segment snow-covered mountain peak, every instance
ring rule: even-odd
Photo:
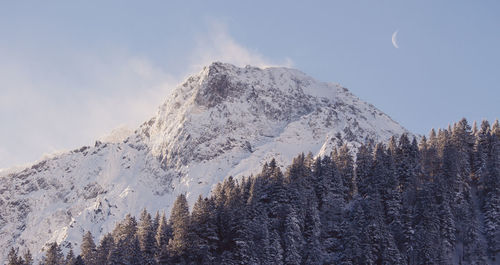
[[[362,101],[340,85],[320,82],[297,70],[278,67],[264,68],[242,67],[216,62],[190,77],[176,88],[154,116],[123,141],[96,142],[94,146],[83,147],[39,162],[33,166],[14,171],[0,177],[0,245],[5,246],[26,246],[35,254],[48,242],[57,241],[67,247],[70,242],[78,253],[82,232],[90,230],[97,239],[106,233],[128,213],[137,214],[145,207],[150,211],[163,210],[168,211],[177,194],[185,193],[191,203],[200,195],[207,195],[215,184],[229,176],[237,177],[258,172],[264,163],[274,157],[280,167],[289,164],[294,156],[302,152],[311,152],[316,155],[329,154],[334,147],[346,143],[354,148],[367,141],[384,141],[394,134],[399,135],[407,131],[389,117],[371,105]],[[0,257],[6,257],[7,247]]]
[[[142,126],[141,130],[153,152],[162,162],[165,167],[183,165],[185,161],[210,159],[214,154],[211,145],[214,138],[221,138],[213,144],[219,146],[223,145],[225,150],[244,145],[251,140],[261,140],[278,135],[286,124],[316,110],[322,106],[338,103],[337,95],[352,96],[347,90],[337,85],[318,82],[298,70],[283,68],[272,68],[262,69],[248,66],[241,69],[233,65],[216,62],[205,68],[198,74],[190,77],[174,91],[166,103],[161,106],[157,115],[147,123]],[[231,136],[232,133],[243,137],[250,136],[254,139],[237,139]],[[186,146],[194,147],[194,150],[186,150]],[[188,154],[190,158],[183,158],[183,154]],[[202,148],[199,144],[205,144],[207,148]],[[209,154],[204,153],[208,150]]]

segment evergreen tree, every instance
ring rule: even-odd
[[[346,193],[345,200],[351,200],[354,194],[355,190],[354,164],[354,163],[348,147],[345,143],[339,150],[337,156],[333,158],[335,162],[336,166],[342,180],[342,182],[346,189]]]
[[[194,205],[192,213],[190,230],[193,231],[194,262],[198,264],[209,264],[214,261],[214,256],[217,246],[218,238],[216,230],[215,216],[212,214],[215,209],[214,201],[208,199],[204,199],[200,196]]]
[[[154,216],[153,223],[153,230],[156,234],[156,232],[158,229],[160,223],[160,219],[161,217],[159,211],[156,211],[155,218]]]
[[[481,127],[475,134],[475,139],[473,161],[473,172],[472,179],[477,186],[479,192],[483,192],[485,188],[485,181],[488,182],[489,173],[488,170],[488,160],[490,145],[491,136],[489,123],[486,120],[482,122]]]
[[[338,263],[343,264],[362,264],[361,260],[366,256],[364,255],[369,253],[363,253],[361,240],[362,236],[362,231],[359,231],[365,226],[365,222],[364,213],[361,204],[363,200],[361,196],[354,196],[351,207],[347,209],[344,216],[344,220],[341,225],[342,231],[342,235],[341,242],[343,247],[343,251],[340,255]]]
[[[70,246],[70,248],[66,256],[65,263],[67,265],[73,265],[75,263],[76,259],[72,248]]]
[[[437,222],[438,218],[436,212],[433,208],[436,204],[432,195],[432,185],[427,185],[417,192],[416,201],[416,206],[414,219],[415,227],[415,239],[416,241],[414,251],[409,258],[411,264],[435,264],[439,257],[439,247],[437,244],[440,240],[439,223]]]
[[[451,141],[455,147],[457,152],[456,157],[456,162],[458,165],[458,172],[460,181],[468,181],[472,170],[471,162],[473,157],[474,136],[472,134],[471,128],[466,119],[464,118],[454,125],[452,133]]]
[[[140,221],[138,227],[137,234],[139,242],[140,248],[144,256],[143,264],[154,264],[155,246],[155,231],[153,230],[154,226],[153,221],[149,213],[148,213],[145,208],[141,214]]]
[[[99,264],[105,264],[108,262],[108,258],[111,252],[114,247],[114,242],[113,238],[111,234],[106,234],[101,240],[97,249],[97,256],[96,263]]]
[[[286,218],[285,224],[284,239],[283,238],[284,244],[284,264],[301,264],[302,257],[301,252],[304,243],[302,238],[300,223],[294,211],[291,210]]]
[[[483,205],[485,233],[487,241],[487,245],[488,255],[490,259],[495,260],[500,252],[500,126],[497,119],[491,128],[490,145],[488,153],[488,173],[485,179],[484,190],[484,205]]]
[[[270,242],[268,262],[270,264],[282,265],[283,264],[283,259],[285,254],[282,246],[281,239],[279,235],[276,231],[273,231],[270,236]]]
[[[452,252],[455,246],[456,240],[456,234],[455,221],[451,209],[450,205],[445,201],[443,201],[436,206],[437,216],[437,220],[439,227],[441,239],[440,249],[442,250],[442,259],[449,260],[452,258]]]
[[[167,249],[167,245],[169,241],[172,236],[172,230],[170,225],[169,224],[168,225],[166,220],[165,213],[163,213],[160,219],[158,228],[155,235],[156,247],[155,246],[156,251],[155,255],[156,261],[160,264],[166,264],[168,261],[169,256],[168,253]]]
[[[142,260],[142,255],[137,237],[137,224],[136,219],[129,214],[127,214],[124,220],[116,226],[112,233],[115,243],[115,248],[110,252],[109,262],[115,264],[117,262],[121,262],[127,264],[136,264],[137,260]]]
[[[86,265],[92,265],[96,264],[97,253],[96,252],[96,246],[94,242],[92,234],[88,230],[83,236],[82,242],[80,247],[81,249],[81,254],[82,258]]]
[[[304,222],[304,230],[303,234],[305,243],[304,248],[302,251],[302,264],[323,264],[322,259],[323,257],[322,248],[320,244],[320,238],[321,232],[320,228],[321,226],[318,209],[315,201],[312,201],[307,210]]]
[[[63,265],[65,260],[61,249],[59,245],[55,242],[49,245],[47,250],[46,252],[44,264],[47,265]]]
[[[373,184],[370,179],[370,173],[372,165],[372,159],[371,146],[361,145],[358,150],[355,170],[356,178],[358,186],[358,191],[361,196],[365,197],[374,192],[373,188]]]
[[[114,265],[129,264],[126,259],[126,258],[123,247],[121,247],[125,245],[125,239],[120,239],[117,241],[115,241],[114,245],[109,254],[109,256],[107,259],[107,264],[112,265]]]
[[[174,262],[179,262],[186,259],[187,250],[191,247],[191,232],[189,231],[190,225],[190,218],[188,204],[185,195],[181,193],[177,198],[172,208],[169,222],[172,227],[172,237],[168,243],[168,249],[171,254],[174,258]]]
[[[321,245],[324,258],[323,263],[336,263],[342,249],[342,227],[343,209],[345,205],[346,191],[345,187],[343,184],[343,177],[336,171],[335,166],[329,158],[327,156],[321,160],[322,173],[318,180],[322,188],[323,193],[318,201],[321,227]]]

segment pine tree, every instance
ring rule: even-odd
[[[230,249],[232,253],[232,260],[237,263],[245,262],[252,263],[258,263],[258,258],[253,243],[261,244],[262,249],[267,249],[269,243],[265,243],[261,240],[266,236],[262,236],[262,234],[267,234],[266,225],[260,222],[252,223],[249,219],[249,208],[246,208],[241,193],[240,187],[231,176],[223,183],[223,189],[226,194],[226,201],[219,216],[224,218],[225,221],[221,221],[223,240],[225,249]],[[256,230],[254,229],[256,224],[262,224],[264,230]],[[254,234],[255,230],[258,233],[263,232],[261,235]],[[271,168],[269,167],[270,172],[272,172]],[[250,239],[254,236],[253,240]]]
[[[200,196],[194,205],[191,218],[191,226],[190,230],[193,231],[194,262],[198,264],[208,264],[214,261],[214,256],[217,246],[218,239],[216,228],[217,230],[215,216],[212,214],[215,210],[215,206],[213,201],[208,199],[204,199]]]
[[[190,218],[188,204],[185,195],[181,193],[177,198],[172,208],[169,222],[172,227],[172,237],[168,243],[168,249],[171,255],[175,257],[174,261],[177,262],[187,259],[185,255],[187,251],[191,246],[191,232],[189,231],[190,225]]]
[[[80,245],[81,250],[81,254],[82,258],[86,265],[92,265],[96,264],[97,253],[96,252],[96,246],[94,242],[93,237],[90,231],[87,231],[83,236],[81,246]]]
[[[72,247],[71,246],[66,256],[65,263],[67,265],[72,265],[74,264],[76,260]]]
[[[282,246],[281,239],[279,235],[276,231],[273,231],[270,235],[270,244],[268,262],[270,264],[282,265],[283,264],[283,258],[285,254]]]
[[[129,263],[129,264],[134,265],[139,265],[146,264],[145,261],[151,264],[154,262],[150,260],[150,259],[146,261],[146,260],[140,248],[140,244],[137,236],[132,239],[132,241],[129,245],[127,254],[126,256]]]
[[[115,242],[117,242],[123,239],[123,240],[131,242],[130,241],[136,236],[137,228],[137,223],[135,217],[134,217],[129,214],[127,214],[122,222],[119,223],[114,229],[112,233]]]
[[[489,174],[488,169],[488,158],[491,144],[490,143],[491,138],[490,127],[489,123],[486,120],[482,122],[480,130],[477,131],[475,135],[475,139],[473,161],[472,165],[473,167],[473,172],[472,179],[477,186],[479,192],[483,193],[484,189],[486,188],[485,181],[488,182],[488,178]]]
[[[322,186],[322,194],[318,200],[321,228],[321,245],[324,258],[323,263],[337,263],[338,256],[342,250],[342,226],[343,210],[347,193],[346,188],[343,184],[343,177],[336,171],[335,164],[328,157],[324,157],[321,161],[322,173],[317,182]]]
[[[303,246],[303,236],[302,238],[300,223],[294,211],[292,209],[286,218],[285,223],[285,229],[283,238],[284,244],[284,264],[301,264],[302,257],[301,254],[301,250]]]
[[[303,234],[304,236],[305,246],[302,252],[302,256],[303,264],[323,264],[322,258],[323,258],[322,248],[320,244],[321,226],[319,214],[317,207],[316,201],[312,201],[308,207],[304,222],[304,230]]]
[[[115,241],[114,245],[109,254],[109,256],[107,259],[107,264],[112,265],[130,264],[126,262],[126,257],[125,255],[123,246],[125,245],[125,239],[120,239],[117,241]]]
[[[464,216],[462,216],[464,222],[462,226],[464,231],[459,234],[463,234],[463,246],[464,244],[463,258],[466,264],[486,264],[486,255],[485,250],[486,246],[484,246],[479,238],[480,234],[478,221],[472,203],[468,202],[467,201],[466,208],[464,212]]]
[[[488,245],[487,249],[489,258],[495,260],[500,252],[500,126],[497,119],[491,127],[490,145],[488,153],[488,173],[485,179],[484,188],[483,205],[485,233]]]
[[[471,171],[471,163],[473,155],[474,137],[472,134],[471,128],[468,124],[467,120],[464,118],[457,123],[454,127],[452,132],[451,141],[455,147],[457,153],[456,162],[458,165],[458,172],[460,181],[468,181]]]
[[[417,192],[414,221],[415,225],[415,246],[414,251],[409,258],[410,264],[434,264],[439,258],[439,250],[440,248],[438,244],[440,241],[439,223],[435,220],[438,220],[434,207],[436,204],[432,195],[433,189],[431,185],[427,185]]]
[[[166,220],[165,213],[163,213],[160,219],[158,228],[156,232],[155,239],[155,247],[156,251],[155,256],[157,263],[161,264],[165,264],[169,261],[168,260],[169,257],[167,249],[167,245],[169,241],[172,236],[172,230],[170,225],[169,224],[168,225]]]
[[[154,216],[153,223],[153,230],[155,234],[158,229],[160,223],[160,219],[161,217],[159,211],[156,211],[155,218]]]
[[[96,263],[99,264],[105,264],[108,262],[108,258],[111,252],[114,247],[114,241],[112,235],[108,233],[101,240],[97,249],[97,258]]]
[[[361,264],[361,260],[367,253],[363,253],[361,239],[362,235],[362,231],[359,231],[365,226],[365,222],[364,213],[361,206],[361,203],[363,200],[361,196],[355,196],[351,203],[351,207],[347,208],[344,216],[344,220],[341,225],[342,231],[341,244],[343,247],[343,251],[339,256],[340,261],[337,263],[344,264],[348,264],[352,265],[357,264]]]
[[[372,165],[372,159],[371,146],[361,145],[358,150],[355,170],[356,178],[358,186],[358,191],[361,196],[365,197],[374,192],[373,188],[373,184],[370,179],[370,173]]]
[[[63,265],[64,263],[64,257],[61,249],[59,245],[55,242],[50,244],[46,252],[44,265]]]
[[[140,221],[138,227],[137,234],[139,242],[140,248],[144,255],[144,260],[141,262],[144,264],[154,264],[155,244],[155,234],[153,222],[149,213],[148,213],[145,208],[141,214]]]
[[[396,169],[396,173],[400,186],[401,191],[404,192],[408,190],[412,190],[417,182],[417,179],[421,170],[420,159],[420,155],[417,144],[415,139],[410,144],[407,134],[401,135],[401,136],[395,153],[392,154]]]
[[[441,258],[445,260],[450,260],[452,257],[452,252],[455,246],[456,240],[456,227],[454,218],[451,209],[450,205],[445,201],[443,201],[437,205],[436,204],[437,220],[440,232],[441,244],[440,250],[442,250],[441,254]]]
[[[439,146],[435,130],[433,128],[429,134],[429,138],[427,142],[425,137],[423,138],[419,146],[420,151],[422,155],[422,164],[424,173],[429,180],[432,180],[437,177],[440,173],[440,163],[439,150]]]
[[[112,263],[119,262],[123,262],[127,264],[135,264],[138,260],[142,260],[142,255],[138,241],[137,236],[137,224],[136,219],[129,214],[127,214],[124,220],[116,226],[112,233],[115,242],[115,246],[110,255],[109,262]]]
[[[337,156],[333,158],[335,162],[336,168],[341,176],[342,182],[346,189],[346,193],[345,200],[351,200],[354,194],[355,190],[354,166],[354,162],[347,144],[344,144],[339,150]]]

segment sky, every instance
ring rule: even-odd
[[[151,117],[173,88],[190,74],[196,73],[212,61],[221,61],[243,66],[248,64],[256,66],[284,66],[296,68],[320,81],[340,83],[362,99],[373,104],[409,130],[419,134],[427,134],[431,128],[443,128],[465,116],[469,121],[487,119],[492,122],[500,116],[500,2],[495,0],[471,1],[460,0],[448,1],[194,1],[1,1],[0,9],[0,169],[30,163],[47,155],[91,144],[97,139],[120,127],[136,128]],[[396,31],[398,48],[392,45],[391,36]]]

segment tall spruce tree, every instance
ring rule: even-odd
[[[374,192],[373,187],[374,189],[374,183],[371,183],[370,174],[371,169],[372,165],[372,151],[371,146],[361,145],[358,150],[355,171],[356,179],[358,186],[358,191],[361,196],[365,197]]]
[[[215,216],[213,212],[215,209],[214,201],[206,198],[204,199],[200,196],[193,207],[190,230],[193,232],[193,259],[196,264],[209,264],[213,262],[215,258],[215,253],[219,239],[216,230],[217,230]]]
[[[83,236],[81,246],[80,246],[82,258],[86,265],[92,265],[96,264],[97,252],[93,237],[89,230]]]
[[[61,249],[59,245],[55,242],[54,242],[49,245],[47,250],[46,253],[44,261],[44,265],[63,265],[64,263],[64,257]]]
[[[154,264],[155,262],[154,258],[155,252],[155,234],[153,221],[150,215],[145,208],[141,214],[139,224],[138,223],[137,235],[139,242],[140,248],[143,254],[143,258],[142,264]]]
[[[171,213],[169,222],[172,227],[172,237],[168,243],[168,249],[171,254],[174,257],[173,262],[181,262],[185,261],[187,257],[186,255],[189,248],[192,247],[192,234],[190,230],[190,217],[188,205],[185,195],[181,193],[177,198],[173,205]]]
[[[110,255],[109,262],[115,264],[115,262],[123,262],[126,264],[133,264],[138,260],[142,260],[142,255],[139,244],[137,238],[137,222],[135,218],[129,214],[127,214],[122,222],[119,223],[115,228],[112,233],[115,243],[115,245]]]
[[[109,256],[114,247],[114,240],[111,234],[106,234],[101,240],[97,249],[97,256],[96,263],[99,264],[107,264]]]
[[[172,230],[170,224],[168,224],[165,215],[165,213],[162,213],[156,233],[155,238],[155,243],[156,241],[155,247],[156,251],[155,256],[156,261],[160,264],[165,264],[168,262],[169,254],[168,256],[167,246],[169,241],[172,236]]]
[[[342,182],[346,189],[345,198],[347,200],[351,200],[354,195],[356,188],[354,173],[354,162],[350,152],[350,150],[346,143],[338,150],[338,155],[333,158],[335,162],[337,171],[340,175]]]
[[[301,231],[301,227],[300,222],[297,217],[295,212],[291,209],[287,216],[285,220],[285,229],[283,237],[284,247],[284,263],[297,265],[301,264],[302,257],[301,252],[304,243]]]
[[[72,265],[76,262],[76,258],[74,254],[73,250],[70,246],[70,248],[66,256],[65,263],[67,265]]]

